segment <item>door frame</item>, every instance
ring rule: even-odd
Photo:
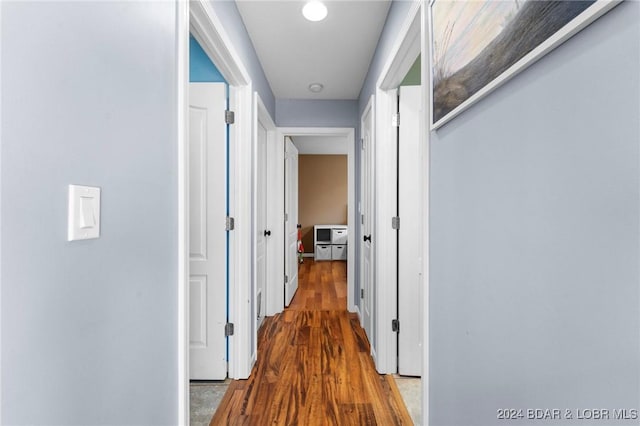
[[[240,60],[220,20],[208,2],[204,0],[190,1],[190,31],[215,64],[229,85],[229,108],[235,112],[235,123],[230,126],[229,134],[230,144],[230,165],[229,202],[230,216],[235,219],[236,227],[229,235],[229,321],[235,325],[235,334],[229,337],[229,378],[244,379],[249,377],[252,365],[250,358],[250,319],[251,307],[247,300],[251,301],[251,247],[252,243],[251,226],[246,224],[252,224],[252,180],[252,157],[243,153],[252,152],[253,119],[252,114],[252,82],[246,69]]]
[[[430,31],[428,26],[429,20],[429,8],[426,0],[421,0],[420,18],[421,38],[421,82],[422,92],[423,112],[420,116],[420,135],[421,139],[420,144],[422,151],[422,210],[423,214],[422,233],[422,282],[423,286],[422,297],[422,316],[423,332],[422,339],[423,343],[421,388],[422,406],[422,418],[425,426],[429,426],[430,411],[429,402],[430,377],[429,370],[430,360],[429,356],[430,346],[429,336],[430,326],[429,316],[430,272],[430,251],[429,247],[430,233],[430,150],[431,143],[429,122],[431,115],[431,107],[432,103],[430,85],[426,83],[431,81]]]
[[[269,295],[268,316],[284,311],[284,301],[282,295],[282,286],[277,284],[283,283],[284,269],[284,159],[284,136],[309,136],[343,137],[347,140],[348,172],[348,247],[354,247],[355,241],[355,225],[357,225],[355,203],[355,128],[323,127],[282,127],[277,129],[276,145],[278,158],[276,164],[281,164],[282,168],[277,166],[275,183],[282,189],[274,193],[279,196],[273,199],[275,217],[283,219],[278,221],[278,235],[282,235],[282,249],[278,252],[283,254],[279,264],[280,276],[273,282],[273,286],[269,288]],[[350,312],[356,312],[354,292],[355,284],[354,277],[355,257],[354,250],[350,249],[347,252],[347,307]]]
[[[387,148],[384,153],[376,152],[378,163],[384,170],[376,169],[377,181],[386,188],[379,191],[376,205],[383,208],[377,212],[386,214],[385,219],[376,223],[380,226],[376,229],[379,241],[385,241],[390,247],[394,247],[395,233],[388,224],[390,212],[384,210],[385,204],[395,203],[389,196],[395,192],[391,186],[395,157],[383,157],[395,141],[396,133],[388,117],[395,112],[395,90],[399,85],[414,61],[417,53],[421,54],[422,106],[420,115],[420,145],[422,152],[422,179],[419,183],[422,194],[423,217],[422,230],[422,281],[423,285],[422,314],[423,333],[422,340],[422,418],[425,425],[429,426],[429,226],[429,200],[430,136],[427,121],[430,117],[431,94],[429,90],[430,72],[430,56],[428,22],[429,4],[428,0],[421,0],[412,4],[379,78],[376,83],[376,112],[382,114],[376,119],[377,125],[376,143]],[[376,319],[379,329],[384,331],[377,336],[384,341],[380,347],[385,349],[385,353],[378,356],[376,367],[379,372],[393,373],[397,368],[397,341],[391,327],[387,326],[396,310],[397,290],[395,286],[387,292],[377,295],[383,315]],[[392,262],[377,262],[377,277],[383,280],[395,280],[396,270]],[[386,252],[376,260],[385,260]],[[390,255],[395,255],[398,249],[393,249]]]
[[[230,215],[234,217],[237,225],[235,230],[229,234],[229,321],[235,324],[235,334],[229,337],[229,377],[237,379],[248,378],[252,365],[250,357],[250,321],[251,305],[245,301],[251,300],[251,227],[242,224],[251,224],[252,207],[251,185],[252,157],[240,153],[251,152],[252,130],[252,82],[220,20],[207,0],[193,0],[189,2],[176,1],[177,56],[178,60],[177,79],[177,88],[178,189],[178,292],[177,296],[178,378],[178,423],[189,425],[189,264],[188,159],[187,155],[188,141],[189,34],[193,35],[219,70],[229,85],[229,107],[236,112],[236,123],[230,127],[229,135],[230,145]]]
[[[266,181],[267,194],[275,194],[279,193],[274,170],[276,169],[275,152],[277,148],[276,137],[277,129],[272,118],[258,93],[254,91],[253,100],[253,120],[252,155],[253,160],[252,173],[252,235],[257,236],[257,179],[258,121],[263,124],[267,132],[266,150],[267,156],[266,165],[267,183]],[[274,285],[277,279],[279,259],[283,257],[278,243],[280,239],[276,237],[275,229],[277,221],[277,212],[272,204],[267,202],[265,223],[266,229],[272,230],[272,237],[265,240],[265,249],[267,254],[266,267],[266,279],[263,291],[263,306],[264,316],[268,315],[270,287]],[[252,289],[253,299],[255,302],[257,295],[257,250],[255,237],[252,237]],[[257,316],[251,319],[255,324],[252,334],[254,345],[250,348],[252,364],[257,360],[257,337],[258,333]]]
[[[377,249],[374,253],[377,296],[377,306],[375,318],[377,339],[376,368],[379,373],[392,374],[397,373],[397,336],[391,327],[392,320],[396,318],[398,294],[396,285],[380,285],[380,283],[397,283],[397,243],[396,232],[391,225],[391,218],[396,216],[397,198],[397,148],[397,129],[393,124],[391,118],[397,111],[397,89],[418,55],[422,52],[422,59],[426,56],[422,50],[421,35],[422,22],[420,11],[428,8],[421,8],[421,2],[413,2],[376,84],[376,102],[375,179],[376,197],[374,201],[375,209],[374,235],[377,241]],[[420,113],[420,128],[424,130],[424,107]],[[423,194],[425,189],[421,188]]]
[[[397,318],[400,322],[402,333],[396,334],[398,347],[397,366],[397,373],[403,375],[420,376],[422,371],[422,312],[422,260],[421,255],[423,251],[422,240],[411,241],[413,235],[422,235],[423,212],[421,185],[424,165],[421,160],[423,153],[420,136],[420,115],[422,111],[421,105],[407,104],[412,99],[421,104],[423,93],[421,86],[408,85],[397,88],[398,110],[400,117],[400,125],[398,133],[399,142],[396,146],[397,164],[397,205],[399,215],[402,219],[400,228],[396,231],[397,237],[397,279],[398,299]],[[417,122],[411,123],[413,113]],[[414,275],[418,268],[418,276]],[[417,185],[410,184],[418,181]],[[420,344],[416,348],[413,344]]]

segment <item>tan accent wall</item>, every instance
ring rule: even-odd
[[[303,244],[306,253],[313,253],[313,227],[317,224],[327,224],[336,225],[347,224],[348,182],[348,164],[346,155],[299,155],[299,222],[302,226]]]

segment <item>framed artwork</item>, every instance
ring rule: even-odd
[[[472,105],[512,77],[565,41],[622,1],[619,0],[431,0],[429,7],[431,64],[431,92],[432,96],[431,129],[436,129]]]

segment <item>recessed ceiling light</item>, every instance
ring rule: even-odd
[[[318,83],[313,83],[308,86],[308,88],[309,90],[314,93],[318,93],[322,91],[324,87],[322,84]]]
[[[319,1],[313,0],[306,3],[302,10],[302,12],[305,18],[310,21],[314,21],[314,22],[323,20],[327,15],[327,7],[323,3]]]

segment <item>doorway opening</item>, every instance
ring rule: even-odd
[[[285,250],[285,256],[289,257],[289,263],[285,260],[284,265],[295,264],[297,269],[300,260],[297,241],[298,230],[297,225],[301,224],[304,250],[302,260],[309,259],[312,254],[317,257],[315,244],[318,240],[314,238],[315,225],[337,225],[346,225],[346,236],[335,246],[340,246],[343,252],[338,254],[340,248],[336,248],[336,257],[341,256],[345,257],[347,268],[347,309],[351,312],[357,312],[355,293],[354,273],[355,261],[354,249],[350,251],[349,247],[354,247],[356,218],[355,203],[355,132],[353,128],[280,128],[278,131],[284,165],[286,138],[291,141],[298,155],[302,155],[302,164],[311,164],[319,162],[335,166],[343,160],[339,156],[346,156],[346,203],[340,206],[329,206],[330,214],[337,215],[324,217],[338,218],[341,214],[345,221],[336,219],[341,224],[325,223],[315,223],[313,203],[301,207],[299,202],[295,209],[296,213],[303,213],[303,217],[309,217],[309,221],[314,223],[301,223],[300,215],[289,231],[295,232],[295,250]],[[313,192],[313,179],[308,179],[306,175],[302,181],[304,186],[308,183],[312,184],[305,190]],[[275,312],[281,312],[288,301],[285,294]],[[285,232],[285,247],[290,246],[292,237]],[[284,168],[282,168],[283,183],[282,188],[286,188],[287,184],[285,177]],[[286,197],[284,192],[280,205],[285,206]],[[296,186],[298,186],[298,177],[305,172],[301,171],[299,175],[296,171]],[[325,244],[325,250],[331,251],[329,244]],[[323,222],[332,222],[328,219],[322,219]],[[283,207],[283,218],[287,213]],[[316,178],[322,180],[322,174]],[[329,255],[329,261],[333,255]],[[318,164],[312,167],[317,168]],[[287,272],[285,268],[285,277]]]
[[[178,96],[177,116],[178,150],[178,259],[177,329],[178,345],[177,357],[178,369],[178,416],[181,424],[189,424],[190,404],[189,386],[190,368],[190,329],[191,303],[189,265],[191,255],[189,185],[189,38],[192,34],[211,61],[216,65],[222,76],[228,83],[228,108],[235,112],[235,122],[228,130],[229,146],[229,185],[228,216],[238,223],[251,224],[252,157],[243,154],[251,151],[252,119],[252,100],[251,79],[230,43],[221,23],[210,3],[203,0],[176,4],[178,32],[177,54],[179,59],[177,92]],[[251,296],[251,263],[252,257],[251,226],[243,226],[229,233],[228,244],[228,285],[229,303],[227,324],[235,325],[235,333],[229,336],[227,365],[228,376],[237,379],[248,378],[252,365],[251,313],[254,301]]]
[[[348,250],[348,159],[346,142],[343,138],[331,137],[303,136],[291,138],[298,151],[298,237],[299,264],[301,269],[306,269],[310,262],[327,264],[323,269],[331,278],[335,271],[336,277],[346,271]],[[321,309],[322,305],[331,306],[326,297],[318,297],[316,309]],[[344,308],[346,311],[346,285],[344,291]],[[319,296],[323,292],[317,292]]]
[[[428,316],[426,300],[428,296],[428,157],[426,115],[426,85],[420,85],[412,94],[410,89],[406,91],[404,98],[413,100],[410,112],[415,116],[411,131],[414,144],[410,161],[414,172],[407,182],[398,182],[398,171],[406,166],[398,162],[407,161],[407,156],[398,150],[398,142],[403,122],[398,95],[399,89],[413,65],[420,64],[418,73],[421,82],[427,82],[426,38],[425,28],[428,8],[423,2],[413,4],[393,46],[376,84],[375,100],[374,177],[374,233],[375,243],[373,275],[377,303],[374,307],[374,328],[376,332],[376,365],[378,373],[399,374],[399,350],[412,352],[411,361],[414,365],[408,374],[422,376],[421,382],[417,387],[422,391],[417,402],[423,420],[428,419],[428,375]],[[403,248],[408,239],[413,242],[411,252],[399,253],[398,231],[408,227],[412,228],[412,237],[404,234]],[[400,329],[404,332],[411,329],[412,324],[421,324],[421,329],[415,330],[413,341],[406,345],[399,344]],[[408,184],[414,187],[414,200],[404,206],[398,202]],[[405,305],[409,299],[413,313],[405,321],[400,320],[409,309]],[[410,269],[402,263],[400,256],[411,256]],[[408,299],[400,294],[407,296],[407,281],[412,292]],[[375,285],[375,283],[393,283],[397,285]],[[409,213],[404,221],[403,213]]]
[[[191,31],[213,61],[220,66],[220,71],[229,83],[230,107],[236,114],[236,122],[230,129],[230,214],[238,224],[250,224],[253,219],[252,182],[253,156],[245,154],[253,151],[252,92],[250,79],[209,3],[203,0],[178,5],[181,15],[180,23],[190,22]],[[236,332],[230,339],[229,376],[235,378],[247,378],[255,360],[252,339],[256,330],[251,326],[257,312],[253,292],[253,234],[255,227],[243,225],[230,235],[230,263],[230,320],[234,323]],[[189,255],[187,178],[188,174],[186,157],[188,90],[188,70],[182,69],[179,89],[179,161],[181,166],[179,184],[179,252],[178,337],[180,344],[178,355],[179,371],[179,415],[182,423],[188,423],[189,332],[187,327],[189,315],[188,263]],[[391,90],[396,89],[403,75],[399,75],[405,60],[411,64],[416,57],[406,53],[417,43],[419,52],[424,35],[420,38],[420,19],[425,20],[426,12],[419,16],[420,3],[416,3],[414,16],[417,21],[417,35],[412,38],[415,33],[415,19],[400,32],[401,38],[393,52],[393,60],[387,65],[377,86],[374,104],[376,113],[392,110]],[[359,223],[356,209],[354,185],[355,144],[354,129],[302,128],[279,129],[276,144],[284,165],[284,136],[342,135],[350,140],[349,148],[348,247],[355,247],[355,228]],[[375,320],[380,350],[375,364],[380,373],[395,369],[393,358],[398,346],[391,342],[395,337],[388,327],[394,314],[386,306],[397,302],[397,290],[388,290],[392,293],[389,298],[385,288],[378,296],[376,307],[379,313]],[[267,316],[284,310],[281,274],[284,261],[273,274],[279,277],[266,287]],[[376,236],[379,247],[391,247],[384,244],[393,241],[394,234],[387,230],[389,220],[393,215],[386,211],[385,198],[380,198],[376,203],[376,213],[382,213],[376,219],[375,228],[381,234]],[[360,296],[355,293],[354,272],[354,250],[348,250],[348,311],[359,312],[355,302]],[[376,146],[376,183],[393,176],[393,167],[384,163],[384,149],[379,152]],[[273,207],[279,213],[273,226],[280,227],[284,236],[284,191],[274,194]],[[385,262],[376,262],[374,277],[380,282],[396,275],[395,267]],[[188,63],[188,43],[189,27],[181,28],[181,46],[178,50],[183,66]],[[392,129],[386,127],[386,120],[377,120],[376,134],[387,140]],[[276,182],[284,184],[284,170],[277,170]],[[427,272],[426,249],[423,273]],[[381,251],[377,258],[386,257]],[[427,316],[423,322],[428,329]],[[429,349],[425,346],[425,359]]]

